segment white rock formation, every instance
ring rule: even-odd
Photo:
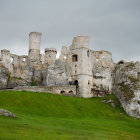
[[[120,61],[116,66],[114,70],[113,77],[113,92],[116,96],[118,98],[127,114],[134,117],[140,118],[140,64],[139,62],[133,63],[135,62],[128,62]]]

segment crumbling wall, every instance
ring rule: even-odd
[[[53,63],[56,59],[57,51],[55,48],[46,48],[45,51],[45,64],[49,64]]]
[[[13,71],[13,66],[11,62],[11,55],[9,50],[4,49],[2,50],[1,51],[1,59],[6,68],[7,68],[11,71]]]
[[[27,64],[28,60],[28,56],[24,55],[20,56],[13,54],[10,55],[12,59],[12,63],[11,61],[13,68],[12,74],[17,75],[21,75],[22,73],[22,75],[26,74]]]
[[[104,51],[93,51],[93,71],[92,69],[93,73],[93,87],[92,92],[94,96],[102,97],[111,93],[112,87],[112,74],[114,67],[115,64],[113,63],[112,58],[112,54],[110,52]]]
[[[66,46],[62,46],[61,53],[59,57],[60,60],[65,61],[67,60],[67,58],[69,51],[67,47]]]
[[[110,67],[110,68],[114,67],[114,64],[112,58],[112,54],[110,52],[106,51],[93,51],[93,55],[94,63],[98,63],[97,64],[102,66],[105,67]]]

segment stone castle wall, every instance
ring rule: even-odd
[[[70,85],[66,85],[68,86],[31,86],[33,87],[29,86],[19,87],[15,87],[14,90],[19,91],[25,91],[40,92],[44,92],[58,94],[65,94],[72,95],[76,95],[76,86],[72,85],[74,86]]]

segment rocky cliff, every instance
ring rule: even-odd
[[[8,82],[9,82],[9,78],[10,74],[8,68],[4,67],[3,64],[0,64],[0,89],[4,89],[7,88]]]
[[[65,62],[60,60],[56,60],[56,61],[47,67],[45,71],[45,77],[43,83],[45,85],[69,85],[69,81],[71,81],[71,68],[68,63]]]
[[[99,97],[103,97],[111,93],[112,89],[112,74],[114,66],[113,62],[111,63],[109,64],[111,65],[103,65],[98,63],[94,63],[92,73],[93,71],[93,95]]]
[[[140,118],[140,64],[139,62],[133,63],[135,62],[128,62],[120,61],[116,66],[114,70],[113,77],[113,92],[119,100],[121,102],[122,106],[128,115],[135,117]]]

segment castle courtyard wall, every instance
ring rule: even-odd
[[[25,91],[40,92],[44,92],[58,94],[71,94],[76,95],[76,86],[72,85],[69,85],[65,86],[30,86],[20,87],[16,87],[12,90],[19,91]]]

